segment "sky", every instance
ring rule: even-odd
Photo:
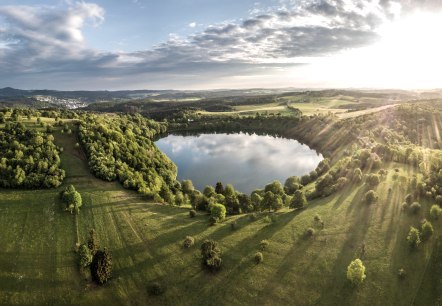
[[[93,1],[57,0],[1,0],[0,5],[0,86],[27,89],[89,90],[151,89],[184,89],[195,90],[229,88],[391,88],[414,89],[442,88],[442,79],[438,75],[442,68],[442,34],[442,0],[240,0],[99,0]]]

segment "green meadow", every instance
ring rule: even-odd
[[[405,240],[410,226],[419,226],[421,219],[428,217],[431,202],[421,201],[422,208],[418,215],[411,215],[401,210],[401,203],[408,192],[406,183],[416,169],[402,164],[390,163],[382,165],[389,173],[376,188],[379,198],[373,206],[365,204],[362,197],[369,188],[363,184],[346,186],[341,192],[311,201],[306,209],[299,211],[284,209],[274,213],[261,212],[250,215],[229,216],[224,222],[210,227],[206,213],[199,213],[196,218],[190,218],[188,207],[176,207],[149,202],[135,192],[126,190],[118,183],[108,183],[95,178],[89,171],[84,153],[75,147],[76,135],[54,133],[56,144],[64,148],[61,165],[66,171],[65,181],[59,189],[30,191],[24,190],[0,190],[0,304],[15,305],[62,305],[66,304],[93,305],[358,305],[437,305],[440,277],[437,273],[440,245],[441,221],[433,222],[435,234],[417,250],[411,252]],[[113,259],[113,278],[103,286],[94,285],[88,274],[80,272],[76,250],[77,243],[84,243],[91,227],[97,231],[101,247],[106,247],[111,251]],[[200,260],[199,247],[206,238],[215,239],[221,247],[223,264],[221,272],[213,274],[203,269]],[[73,184],[82,195],[83,206],[79,215],[70,215],[59,198],[59,193],[67,184]],[[355,258],[361,258],[365,265],[367,278],[359,288],[353,288],[346,278],[347,265]],[[263,239],[269,242],[268,248],[263,251],[264,261],[258,265],[253,261]],[[149,288],[154,281],[164,285],[165,291],[161,296],[150,295]],[[195,245],[189,249],[182,248],[183,239],[189,235],[195,238]],[[305,238],[305,230],[310,227],[317,231],[313,238]],[[397,277],[399,268],[405,269],[407,274],[404,280]],[[317,213],[324,222],[324,227],[313,220]],[[231,222],[237,223],[232,230]]]

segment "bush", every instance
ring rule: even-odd
[[[263,262],[263,254],[261,252],[257,252],[254,257],[255,263],[257,264],[261,264],[259,263]]]
[[[215,218],[217,222],[224,220],[226,215],[226,208],[224,205],[220,204],[213,204],[210,209],[211,217]]]
[[[93,257],[90,250],[89,249],[86,244],[82,244],[79,249],[79,259],[80,267],[86,267],[90,265],[92,261]]]
[[[87,243],[87,245],[92,255],[93,255],[97,252],[99,245],[99,241],[97,237],[96,232],[94,229],[91,229],[89,233],[89,237]]]
[[[410,230],[406,239],[411,249],[414,249],[418,247],[421,242],[419,230],[413,227],[410,227]]]
[[[340,190],[344,188],[348,181],[349,180],[345,177],[341,177],[337,180],[336,187],[339,191]]]
[[[377,201],[378,197],[377,193],[373,190],[369,190],[365,195],[364,197],[365,201],[367,204],[371,204]]]
[[[251,213],[253,214],[249,214],[248,218],[250,222],[251,221],[252,222],[257,220],[258,218],[258,217],[256,213]]]
[[[441,208],[437,205],[432,205],[431,209],[430,210],[430,215],[431,219],[436,220],[442,215],[442,208]]]
[[[269,244],[268,240],[262,240],[260,243],[260,249],[263,251],[267,249],[269,245]]]
[[[409,208],[410,213],[415,214],[416,214],[420,211],[421,207],[421,205],[417,202],[415,202],[411,204]]]
[[[195,241],[195,239],[191,236],[186,236],[186,237],[183,243],[183,247],[185,248],[189,248],[193,246]]]
[[[365,272],[365,267],[360,259],[356,259],[350,263],[347,269],[347,279],[354,285],[358,285],[362,284],[362,283],[366,277]]]
[[[380,179],[379,175],[375,174],[369,174],[367,177],[366,181],[368,185],[372,187],[376,186],[380,183]]]
[[[158,296],[164,293],[165,292],[165,288],[158,282],[155,282],[151,284],[149,290],[152,295],[154,295]]]
[[[434,231],[432,225],[429,221],[425,221],[422,225],[421,230],[421,235],[422,241],[425,241],[429,239],[433,233]]]
[[[221,268],[222,260],[220,256],[221,255],[221,251],[218,246],[216,242],[212,240],[206,240],[201,246],[201,250],[202,262],[203,266],[204,266],[211,271],[217,271]]]
[[[313,237],[315,233],[315,230],[312,228],[308,228],[305,233],[305,236],[308,238]]]
[[[196,217],[197,213],[196,210],[192,209],[189,211],[189,217],[192,218]]]
[[[321,220],[321,218],[319,214],[315,214],[314,219],[315,222],[320,222]]]

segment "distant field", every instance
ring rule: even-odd
[[[199,113],[203,115],[230,115],[234,114],[243,115],[247,115],[259,113],[271,113],[284,115],[288,115],[292,112],[287,106],[299,109],[306,116],[317,115],[336,114],[341,119],[349,118],[383,110],[396,105],[392,104],[385,106],[386,100],[377,98],[363,97],[359,98],[348,96],[344,96],[340,95],[331,97],[312,97],[304,95],[298,95],[296,96],[286,96],[277,98],[274,102],[270,102],[266,104],[255,104],[234,106],[234,111],[224,112],[216,112],[200,111]],[[361,111],[349,111],[353,108],[360,108],[363,104]],[[376,105],[382,105],[380,108]]]
[[[23,191],[0,190],[0,241],[2,248],[0,255],[0,304],[20,305],[35,304],[63,305],[68,304],[99,305],[245,305],[393,305],[430,305],[426,299],[432,300],[431,284],[422,282],[426,269],[437,235],[415,252],[410,252],[405,241],[409,226],[419,224],[419,220],[427,216],[430,203],[422,202],[423,208],[418,217],[402,213],[400,206],[407,192],[405,182],[414,172],[413,168],[393,163],[384,165],[389,171],[388,177],[376,188],[380,198],[377,204],[368,206],[360,200],[367,189],[364,185],[350,186],[333,196],[312,201],[307,209],[297,212],[286,210],[272,214],[276,216],[276,222],[266,222],[263,217],[268,213],[258,214],[258,220],[252,222],[247,215],[229,217],[224,223],[209,228],[206,214],[201,214],[193,220],[189,218],[187,209],[149,203],[134,192],[125,190],[117,183],[106,183],[93,177],[89,172],[83,154],[74,148],[75,136],[56,133],[56,143],[63,146],[62,167],[68,172],[65,184],[74,184],[82,194],[84,204],[78,217],[78,231],[80,240],[84,241],[90,228],[96,228],[102,247],[106,246],[112,251],[114,267],[113,279],[103,287],[96,287],[82,277],[78,271],[76,254],[73,249],[77,240],[75,218],[65,211],[58,197],[59,190]],[[213,275],[202,270],[199,259],[199,246],[206,237],[217,240],[222,248],[223,270]],[[355,290],[348,284],[345,275],[347,264],[356,257],[361,257],[367,269],[367,279],[359,289]],[[270,240],[269,249],[263,252],[265,261],[257,266],[252,260],[262,239]],[[148,287],[152,281],[159,281],[168,288],[161,297],[149,296]],[[196,237],[196,244],[191,250],[184,250],[180,245],[187,234]],[[314,239],[306,239],[302,236],[308,227],[314,227],[318,233]],[[324,229],[314,224],[313,217],[318,213],[326,223]],[[402,281],[397,278],[397,270],[402,267],[407,270],[407,278]],[[400,168],[399,179],[393,180],[393,168]],[[433,224],[440,238],[441,222]],[[230,223],[236,219],[238,230],[231,230]],[[365,255],[360,254],[362,242],[367,246]]]
[[[367,110],[358,111],[343,113],[338,114],[338,118],[343,119],[358,117],[359,116],[373,113],[381,111],[397,106],[399,104],[390,104],[392,105],[388,105],[375,108],[365,109]]]

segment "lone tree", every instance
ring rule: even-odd
[[[421,240],[419,230],[414,227],[410,227],[410,230],[408,234],[407,239],[409,245],[411,249],[414,249],[418,247],[421,242]]]
[[[360,258],[356,259],[350,263],[347,269],[347,279],[354,285],[358,285],[362,284],[362,283],[366,277],[365,272],[365,267],[360,259],[358,259]]]
[[[72,214],[74,211],[78,213],[80,208],[82,205],[82,198],[80,193],[76,191],[75,187],[73,185],[69,185],[63,192],[62,195],[62,199],[63,201],[66,205],[66,210],[69,210]]]
[[[422,241],[425,241],[429,239],[433,233],[434,231],[432,225],[429,221],[425,221],[422,226],[421,231],[421,235]]]
[[[213,204],[211,207],[211,217],[215,218],[217,222],[219,222],[225,219],[226,213],[226,209],[224,205],[220,204]]]
[[[216,242],[212,240],[206,240],[201,246],[201,250],[202,262],[203,266],[204,266],[212,272],[217,271],[221,268],[222,260],[220,256],[221,255],[221,251],[218,246]]]
[[[91,273],[94,280],[101,285],[105,283],[110,279],[112,271],[112,256],[105,247],[104,250],[98,250],[95,254],[92,261],[91,268]]]

